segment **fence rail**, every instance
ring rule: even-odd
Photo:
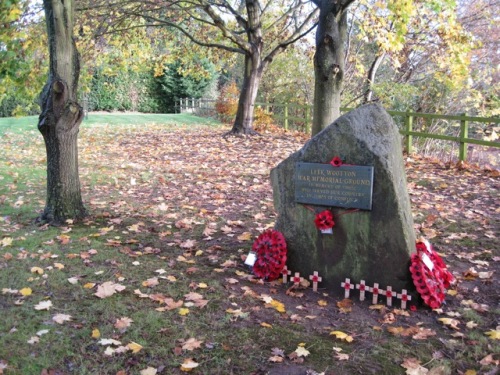
[[[455,115],[430,114],[426,113],[395,111],[388,111],[398,125],[400,133],[405,137],[404,143],[406,150],[410,155],[413,151],[414,143],[413,137],[417,137],[454,142],[458,144],[458,158],[462,161],[467,160],[467,150],[468,144],[500,148],[500,142],[483,140],[469,137],[471,130],[470,124],[489,124],[497,126],[500,122],[500,117],[484,117],[468,116],[467,114]],[[257,102],[256,106],[263,108],[272,115],[272,119],[287,130],[291,129],[300,130],[310,134],[312,121],[312,106],[286,103],[269,103]],[[203,116],[204,115],[217,116],[215,105],[218,100],[203,98],[199,99],[187,98],[180,100],[176,106],[176,112],[184,113],[188,112]],[[457,135],[429,133],[415,130],[416,126],[423,127],[426,122],[431,122],[435,120],[458,124],[451,127],[459,127]],[[347,112],[353,108],[341,108],[341,112]]]

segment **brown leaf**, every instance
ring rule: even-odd
[[[186,340],[182,345],[182,349],[185,350],[192,351],[201,347],[201,344],[204,342],[191,337],[190,339]]]
[[[348,313],[352,311],[353,302],[351,299],[347,299],[347,298],[337,302],[337,306],[338,306],[341,313]]]
[[[114,327],[120,330],[124,331],[130,326],[133,321],[133,320],[127,317],[124,317],[117,319],[114,325]]]
[[[194,301],[203,299],[203,296],[200,294],[195,292],[191,292],[189,293],[184,295],[184,297],[186,300],[187,301]]]
[[[413,339],[418,340],[424,340],[429,338],[429,337],[437,335],[435,334],[437,333],[433,330],[425,328],[419,328],[419,329],[418,333],[417,333],[412,336]]]

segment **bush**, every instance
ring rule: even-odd
[[[220,94],[216,101],[215,108],[218,115],[220,121],[225,122],[229,122],[233,120],[236,114],[237,110],[239,94],[239,90],[235,82],[233,81],[221,89]]]
[[[220,94],[216,102],[215,107],[219,120],[226,123],[234,120],[237,112],[240,91],[234,81],[220,89]],[[257,107],[254,112],[254,117],[253,126],[256,131],[274,131],[276,127],[271,114],[261,107]]]
[[[38,104],[34,98],[21,97],[15,94],[8,93],[0,102],[0,117],[23,116],[37,115],[41,112]]]

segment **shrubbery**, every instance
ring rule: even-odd
[[[233,81],[225,86],[220,90],[220,94],[216,102],[215,107],[219,120],[226,123],[234,120],[237,112],[239,96],[240,92],[235,82]],[[254,113],[254,119],[253,126],[256,131],[262,131],[269,130],[275,126],[272,115],[264,109],[260,107],[256,107]]]

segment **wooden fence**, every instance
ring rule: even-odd
[[[408,153],[413,153],[414,137],[421,137],[425,139],[443,140],[458,143],[458,158],[462,161],[467,160],[467,148],[469,144],[489,147],[500,148],[500,141],[489,141],[468,136],[471,135],[480,136],[480,132],[485,124],[497,126],[500,122],[500,117],[491,117],[487,118],[472,116],[466,114],[456,115],[429,114],[425,113],[395,111],[389,110],[388,113],[392,116],[399,128],[401,133],[405,138],[405,148]],[[312,122],[312,106],[283,103],[265,103],[257,102],[256,106],[263,108],[272,115],[273,120],[287,130],[300,130],[310,134]],[[202,116],[216,116],[215,104],[217,100],[204,98],[198,99],[187,98],[180,100],[176,106],[176,112],[184,113],[188,112]],[[416,129],[428,129],[440,131],[444,129],[452,129],[454,134],[444,134],[416,131]],[[352,108],[341,108],[341,112],[347,112]]]

